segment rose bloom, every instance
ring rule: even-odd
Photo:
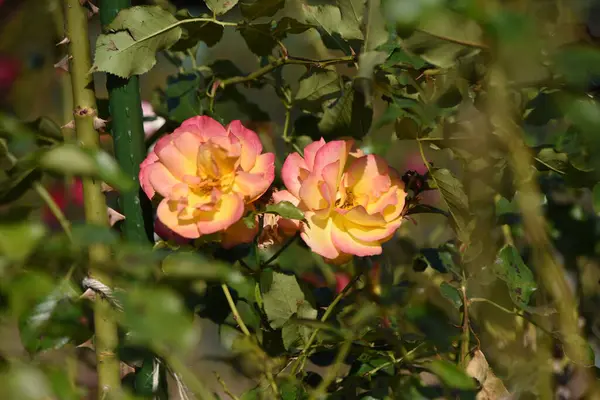
[[[338,140],[327,143],[322,139],[306,146],[303,157],[297,153],[290,154],[285,161],[282,170],[282,179],[294,204],[303,211],[308,224],[303,224],[301,237],[314,252],[335,263],[342,263],[349,260],[352,255],[363,256],[372,256],[382,253],[381,244],[390,239],[401,224],[406,195],[404,184],[396,171],[389,167],[382,157],[374,155],[364,155],[362,151],[353,149],[354,141]]]
[[[192,239],[205,235],[232,229],[234,235],[228,235],[228,246],[251,240],[251,235],[240,220],[246,209],[268,189],[274,178],[274,153],[262,153],[262,145],[256,133],[244,127],[240,121],[234,121],[225,127],[210,117],[198,116],[187,120],[171,134],[161,137],[140,167],[140,181],[143,189],[150,199],[157,193],[164,197],[157,208],[157,218],[168,228],[182,237]]]

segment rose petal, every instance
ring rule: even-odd
[[[326,258],[331,259],[337,258],[340,254],[338,250],[334,245],[331,237],[332,219],[328,218],[323,220],[314,217],[314,213],[308,212],[304,214],[309,224],[304,224],[301,236],[307,245],[316,253]]]
[[[281,176],[284,184],[291,194],[300,198],[299,193],[302,183],[309,175],[308,168],[304,159],[297,153],[292,153],[286,158],[281,171]]]
[[[197,223],[198,229],[202,234],[209,234],[224,230],[230,227],[242,217],[244,212],[244,203],[240,195],[236,193],[231,193],[222,196],[220,202],[215,207],[215,211],[197,211],[194,216]]]

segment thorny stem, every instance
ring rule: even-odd
[[[308,353],[320,330],[319,328],[315,328],[305,345],[300,354],[292,366],[291,371],[291,375],[294,376],[299,370],[303,365],[305,361],[308,356]],[[328,306],[320,320],[320,322],[326,322],[329,317],[337,305],[358,280],[361,275],[357,274],[344,288],[334,299],[330,305]]]
[[[99,139],[98,134],[94,128],[94,118],[97,113],[97,109],[92,76],[89,72],[91,65],[87,12],[78,0],[65,0],[67,36],[70,40],[69,50],[72,57],[70,65],[71,82],[75,109],[74,113],[77,138],[82,147],[96,150],[99,146]],[[118,344],[117,327],[113,319],[113,314],[110,303],[99,295],[94,303],[95,342],[98,376],[98,395],[100,399],[110,398],[118,395],[121,391],[120,371],[119,360],[114,352]],[[86,177],[83,181],[84,197],[84,206],[87,223],[104,226],[108,226],[107,210],[105,200],[101,190],[100,181]],[[90,246],[89,255],[89,275],[107,285],[112,285],[109,276],[102,271],[102,265],[106,263],[110,256],[109,248],[101,244]]]
[[[112,123],[111,133],[113,138],[115,157],[123,170],[135,184],[136,190],[127,191],[119,194],[119,203],[122,213],[125,217],[122,226],[123,235],[128,241],[140,243],[148,243],[151,236],[152,219],[150,202],[139,188],[139,174],[140,164],[144,160],[146,153],[139,81],[137,75],[126,79],[107,73],[107,88],[109,95],[109,106]],[[120,11],[131,6],[131,0],[101,0],[100,17],[104,31]]]
[[[235,320],[238,324],[243,333],[247,336],[251,335],[240,314],[234,302],[228,287],[226,284],[222,284],[221,286],[224,293]]]

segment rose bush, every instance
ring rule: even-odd
[[[157,218],[168,228],[183,237],[192,239],[208,234],[225,231],[230,228],[234,229],[236,234],[227,241],[232,245],[236,238],[241,242],[247,241],[251,235],[238,224],[246,209],[268,189],[274,178],[274,153],[262,153],[262,145],[256,133],[244,127],[240,121],[234,121],[225,127],[210,117],[200,116],[186,120],[172,133],[161,138],[141,165],[140,180],[143,189],[149,198],[153,198],[157,192],[162,198],[157,210]]]
[[[374,155],[364,155],[362,151],[355,149],[353,141],[339,140],[327,143],[322,139],[308,145],[304,151],[304,157],[297,153],[290,154],[283,165],[282,177],[291,201],[304,212],[307,222],[302,228],[301,237],[314,252],[334,262],[345,262],[353,255],[368,256],[380,254],[382,250],[381,244],[390,239],[401,224],[406,195],[404,184],[397,173],[381,157]]]

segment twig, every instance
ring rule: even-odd
[[[47,190],[41,183],[36,181],[32,184],[34,189],[46,204],[48,208],[57,220],[61,226],[69,240],[72,241],[73,239],[71,231],[71,225],[58,205]]]
[[[95,149],[99,148],[98,132],[94,129],[94,119],[97,113],[97,109],[92,77],[88,72],[91,67],[91,56],[88,31],[88,19],[86,10],[81,4],[79,0],[65,0],[67,36],[70,40],[69,48],[72,58],[70,62],[70,72],[74,104],[75,108],[74,113],[77,138],[82,147],[90,149]],[[99,398],[117,397],[121,393],[120,366],[115,351],[118,344],[117,326],[114,320],[111,305],[106,299],[99,298],[94,302],[95,348],[97,359]],[[105,201],[99,182],[86,177],[83,181],[84,197],[84,205],[87,223],[108,226]],[[89,272],[90,276],[110,286],[110,280],[100,267],[110,259],[110,249],[104,245],[100,244],[89,247]]]
[[[416,346],[411,350],[401,357],[392,360],[382,364],[368,371],[361,376],[366,377],[376,374],[379,371],[389,366],[398,364],[402,362],[410,357],[421,347],[426,343],[424,341]]]
[[[502,311],[506,313],[515,315],[520,317],[539,328],[541,330],[548,335],[555,338],[558,337],[554,333],[547,329],[523,312],[519,311],[514,311],[506,308],[498,304],[493,301],[486,298],[470,298],[469,302],[473,303],[478,302],[484,302],[493,306]]]
[[[233,400],[239,400],[239,399],[236,395],[231,392],[222,378],[217,372],[214,372],[215,375],[217,380],[223,389],[224,392]]]
[[[295,361],[291,369],[291,376],[295,375],[303,365],[308,355],[308,353],[313,343],[316,339],[317,335],[320,330],[319,328],[315,328],[297,359]],[[361,275],[357,274],[344,288],[334,299],[330,305],[328,306],[320,320],[321,322],[325,322],[329,317],[337,305],[346,294],[354,285],[357,282]]]
[[[266,261],[262,264],[262,268],[267,266],[272,262],[276,260],[279,256],[284,251],[299,237],[299,234],[296,234],[285,243]]]
[[[321,398],[327,391],[328,386],[334,381],[345,359],[348,354],[351,347],[352,342],[353,341],[349,340],[344,341],[339,350],[333,365],[328,368],[325,375],[323,379],[316,389],[310,394],[309,400],[316,400]]]
[[[461,291],[463,307],[462,313],[463,317],[462,327],[461,344],[460,350],[459,363],[462,368],[466,368],[469,354],[470,350],[470,337],[469,308],[469,302],[467,297],[465,283],[466,285],[466,280],[463,279],[463,283],[461,286]]]
[[[234,302],[229,289],[226,284],[222,284],[221,286],[233,315],[235,320],[238,324],[243,333],[247,336],[251,335],[240,314]]]
[[[349,63],[356,60],[356,56],[348,56],[337,58],[319,60],[315,60],[298,57],[286,56],[279,58],[249,74],[244,76],[238,76],[225,79],[220,82],[219,87],[224,88],[229,85],[243,83],[255,80],[263,76],[284,65],[303,65],[324,68],[331,65]]]

